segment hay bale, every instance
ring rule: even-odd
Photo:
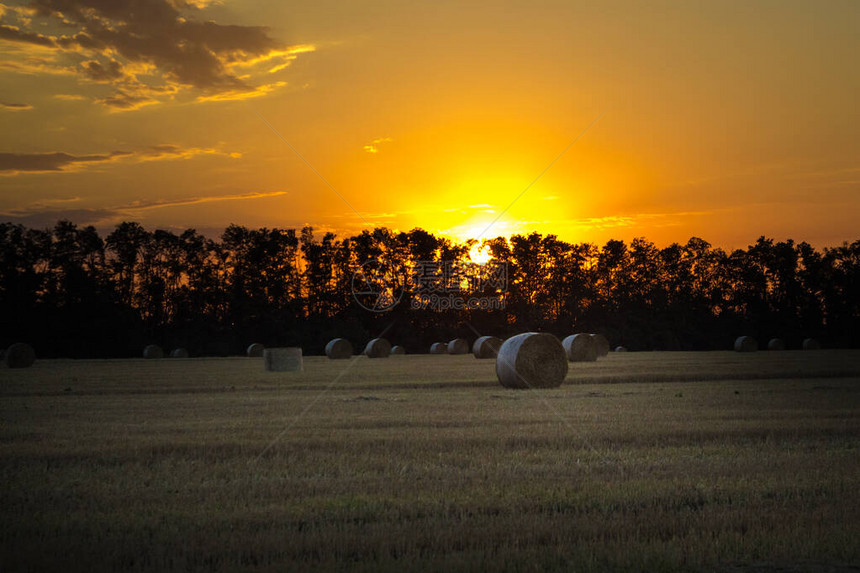
[[[610,350],[610,345],[608,339],[604,335],[600,334],[590,334],[595,344],[597,351],[598,357],[607,356]]]
[[[476,340],[472,347],[472,352],[476,359],[496,359],[498,352],[503,343],[501,339],[491,336],[482,336]]]
[[[596,342],[590,334],[581,333],[567,336],[562,342],[563,347],[569,360],[573,362],[596,361],[598,356],[598,348]]]
[[[14,343],[5,352],[3,356],[3,361],[8,368],[28,368],[34,364],[36,357],[35,350],[29,344],[23,343]]]
[[[170,355],[173,358],[188,358],[189,356],[187,349],[183,348],[177,348],[172,351]]]
[[[330,359],[348,359],[353,355],[354,351],[352,344],[347,339],[341,338],[336,338],[329,341],[325,348],[325,354]]]
[[[447,343],[436,342],[432,344],[430,348],[430,354],[447,354]]]
[[[768,343],[768,350],[775,351],[781,351],[785,350],[785,343],[783,339],[777,338],[771,338]]]
[[[392,347],[390,353],[392,355],[405,355],[406,351],[404,347],[397,345],[393,346]]]
[[[469,353],[469,345],[467,340],[460,338],[456,338],[447,343],[447,354],[458,355],[465,354]]]
[[[622,346],[617,346],[614,350],[614,352],[627,352],[628,350],[626,347]]]
[[[265,348],[262,355],[266,371],[279,372],[298,372],[303,371],[303,364],[302,349],[297,347],[287,347],[283,348]]]
[[[821,350],[821,345],[818,340],[812,338],[808,338],[803,340],[802,347],[803,350]]]
[[[758,345],[757,341],[753,338],[749,336],[741,336],[736,339],[734,346],[734,350],[737,352],[754,352],[758,350]]]
[[[384,358],[390,356],[391,350],[391,345],[385,338],[375,338],[368,342],[364,350],[364,354],[369,358]]]
[[[259,343],[253,343],[248,346],[246,350],[246,354],[248,357],[257,358],[262,357],[264,354],[265,346]]]
[[[530,332],[514,336],[505,341],[500,348],[495,363],[497,377],[502,386],[515,389],[534,388],[553,388],[561,385],[568,371],[568,362],[565,350],[557,338],[551,334]]]
[[[154,344],[150,344],[145,347],[143,351],[143,358],[148,359],[160,359],[164,357],[164,353],[163,349],[159,346]]]

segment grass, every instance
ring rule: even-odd
[[[0,370],[0,571],[145,571],[472,571],[646,571],[860,571],[860,440],[860,351],[763,353],[629,353],[571,365],[567,383],[557,390],[507,391],[494,380],[493,363],[464,356],[409,356],[378,360],[333,361],[306,356],[304,373],[265,373],[260,359],[41,361],[28,370]]]

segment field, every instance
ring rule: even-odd
[[[497,384],[492,363],[467,356],[414,356],[336,361],[306,356],[304,373],[264,373],[260,358],[75,361],[45,360],[26,370],[0,370],[0,571],[576,571],[860,571],[860,350],[739,354],[730,352],[613,354],[597,363],[572,364],[566,384],[557,390],[508,391]]]

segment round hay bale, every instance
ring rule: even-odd
[[[476,359],[494,359],[497,357],[499,350],[503,343],[501,339],[491,336],[482,336],[475,341],[472,347],[472,352]]]
[[[329,341],[325,348],[325,354],[330,359],[350,359],[354,351],[352,344],[347,339],[341,338],[336,338]]]
[[[567,336],[562,342],[563,347],[569,360],[573,362],[596,361],[598,356],[598,348],[596,342],[590,334],[581,333]]]
[[[264,354],[265,346],[259,343],[252,343],[247,347],[246,352],[246,356],[254,358],[262,357]]]
[[[610,345],[608,339],[604,335],[600,334],[591,334],[591,336],[594,341],[597,351],[598,357],[607,356],[610,350]]]
[[[627,352],[628,350],[626,347],[622,346],[617,346],[614,350],[614,352]]]
[[[28,368],[34,364],[36,357],[35,350],[29,344],[23,343],[14,343],[5,352],[3,356],[3,361],[8,368]]]
[[[430,354],[447,354],[447,343],[436,342],[432,344],[430,348]]]
[[[364,354],[369,358],[384,358],[390,356],[391,350],[391,344],[385,338],[375,338],[368,342],[364,350]]]
[[[734,350],[737,352],[754,352],[758,350],[758,345],[757,341],[753,338],[749,336],[741,336],[736,339],[734,346]]]
[[[803,340],[802,347],[803,350],[821,350],[821,345],[818,340],[812,338],[808,338]]]
[[[275,372],[298,372],[303,371],[303,362],[302,349],[297,347],[287,347],[283,348],[265,348],[262,355],[265,367],[265,370]]]
[[[467,340],[460,338],[456,338],[447,343],[447,354],[458,355],[465,354],[469,353],[469,345]]]
[[[768,343],[768,350],[775,351],[781,351],[785,350],[785,343],[783,339],[777,338],[771,338]]]
[[[556,337],[550,334],[529,332],[517,335],[506,340],[499,349],[495,364],[497,377],[502,386],[513,389],[536,388],[553,388],[561,385],[568,371],[568,362],[565,350]]]
[[[150,344],[145,347],[143,351],[143,357],[146,359],[160,359],[164,357],[164,353],[163,349],[159,346],[154,344]]]
[[[390,353],[392,355],[405,355],[406,351],[404,347],[397,345],[393,346],[392,347]]]
[[[172,351],[170,355],[173,358],[188,358],[189,356],[187,349],[183,348],[177,348]]]

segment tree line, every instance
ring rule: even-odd
[[[136,222],[122,222],[103,238],[95,228],[60,220],[51,230],[0,222],[0,348],[20,340],[34,345],[41,357],[137,357],[145,344],[156,343],[167,349],[185,347],[194,355],[239,355],[251,341],[271,346],[302,346],[306,354],[321,354],[328,339],[346,337],[359,349],[368,339],[381,335],[413,352],[426,352],[432,342],[489,334],[504,337],[523,331],[546,331],[562,336],[575,332],[599,332],[632,350],[688,350],[729,349],[735,336],[751,335],[764,345],[771,336],[785,339],[789,347],[799,347],[802,338],[817,337],[828,347],[858,347],[860,332],[860,241],[816,251],[809,243],[760,238],[747,248],[727,252],[698,238],[660,248],[642,237],[628,243],[612,239],[603,245],[564,242],[551,234],[534,233],[484,241],[494,260],[506,265],[506,285],[458,286],[468,296],[501,297],[503,308],[441,310],[409,304],[419,293],[408,279],[401,285],[400,302],[385,312],[370,312],[353,297],[355,272],[367,261],[384,260],[407,276],[417,261],[467,266],[474,240],[458,243],[415,228],[407,233],[378,228],[344,238],[331,233],[316,237],[313,229],[252,229],[232,224],[215,240],[190,229],[180,233],[162,230],[149,231]]]

